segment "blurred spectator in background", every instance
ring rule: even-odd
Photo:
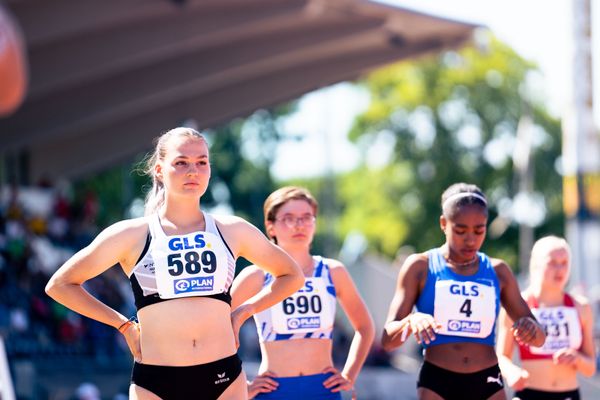
[[[77,387],[75,394],[74,400],[101,400],[100,391],[96,385],[92,383],[88,382],[84,382]]]
[[[123,357],[129,357],[119,336],[110,329],[106,329],[93,321],[81,318],[76,314],[48,298],[43,291],[49,278],[60,265],[83,246],[87,245],[99,229],[96,224],[99,208],[97,196],[92,192],[87,192],[79,210],[70,198],[68,186],[62,181],[56,189],[47,183],[36,187],[6,186],[0,189],[0,334],[4,337],[9,358],[31,358],[67,354],[77,354],[96,357],[100,362],[120,352]],[[126,277],[108,275],[90,280],[88,289],[113,306],[130,314],[134,307],[132,299],[124,294],[129,291]]]

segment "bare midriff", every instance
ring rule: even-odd
[[[577,375],[576,369],[572,366],[560,364],[554,364],[553,359],[540,359],[536,360],[522,360],[521,367],[529,372],[529,377],[527,381],[527,388],[548,391],[570,391],[578,388]]]
[[[463,343],[451,343],[432,346],[427,348],[425,354],[425,360],[442,368],[456,372],[463,373],[470,373],[479,371],[495,365],[499,362],[492,346],[476,343]]]
[[[224,358],[236,353],[235,341],[230,318],[231,311],[229,305],[222,301],[210,298],[200,297],[189,297],[161,302],[147,306],[138,311],[138,318],[140,323],[142,363],[147,364],[169,366],[187,366],[207,363]]]
[[[275,373],[279,377],[292,377],[319,374],[322,373],[325,368],[333,366],[332,355],[332,341],[329,339],[297,339],[291,340],[272,341],[261,343],[262,360],[259,371],[261,373],[268,371]]]

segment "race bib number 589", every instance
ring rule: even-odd
[[[161,298],[172,298],[214,294],[223,292],[227,274],[227,268],[219,268],[219,264],[226,260],[226,255],[221,246],[213,246],[212,235],[206,232],[168,238],[167,245],[156,248],[153,253],[155,258],[157,287]]]

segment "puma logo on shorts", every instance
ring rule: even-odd
[[[500,374],[499,373],[497,378],[492,376],[488,376],[487,379],[487,383],[494,383],[494,382],[498,384],[502,387],[503,387],[503,384],[502,379]]]

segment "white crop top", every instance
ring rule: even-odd
[[[336,293],[329,267],[321,257],[314,257],[315,264],[313,275],[305,278],[305,286],[282,302],[254,315],[258,335],[261,342],[307,338],[320,339],[331,339],[333,329],[336,307]],[[270,285],[273,281],[273,276],[267,273],[265,277],[264,286]]]
[[[168,236],[164,233],[157,213],[150,216],[149,227],[149,238],[145,249],[132,271],[130,278],[138,310],[145,306],[167,300],[195,296],[205,296],[217,298],[230,303],[229,291],[235,272],[235,259],[210,214],[203,213],[206,227],[204,231],[198,231],[181,235],[172,235]]]

